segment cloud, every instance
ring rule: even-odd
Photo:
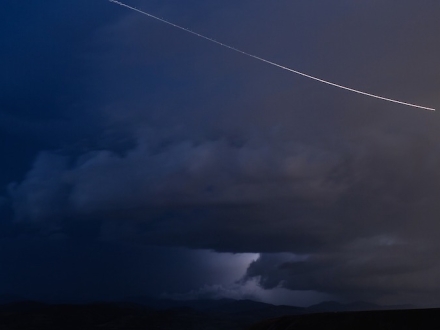
[[[252,282],[248,281],[243,284],[237,283],[226,285],[215,284],[213,285],[206,285],[196,290],[193,290],[187,293],[181,294],[163,294],[162,297],[167,299],[186,300],[213,299],[229,299],[242,300],[246,299],[255,300],[260,300],[258,296],[259,287],[256,281]]]
[[[228,143],[227,139],[201,142],[179,141],[154,149],[140,138],[136,147],[123,155],[108,151],[98,151],[86,154],[70,163],[65,157],[44,153],[39,157],[23,182],[13,185],[10,189],[17,220],[40,222],[56,219],[62,224],[65,218],[89,221],[99,218],[99,235],[103,240],[140,242],[151,244],[235,252],[265,252],[248,267],[246,280],[258,282],[265,290],[281,288],[297,291],[317,291],[348,299],[363,299],[389,303],[403,301],[436,302],[435,294],[440,288],[434,280],[439,272],[434,263],[440,247],[437,242],[438,187],[440,180],[437,170],[440,160],[439,154],[421,138],[372,130],[358,134],[357,149],[349,148],[344,152],[336,153],[288,143],[267,145],[267,140],[249,140],[239,145]],[[194,291],[189,295],[227,296],[233,293],[245,295],[249,292],[213,284]],[[284,254],[270,255],[266,252],[289,252],[298,255]]]
[[[63,204],[65,192],[63,190],[62,178],[63,172],[67,164],[67,158],[49,153],[41,153],[36,160],[33,167],[27,175],[25,180],[19,185],[12,183],[9,187],[9,192],[13,202],[13,207],[15,211],[15,217],[17,221],[38,221],[45,218],[59,216],[64,206]]]
[[[120,244],[116,242],[105,242],[86,240],[34,238],[3,239],[3,236],[0,240],[0,263],[8,270],[0,274],[0,292],[12,292],[27,299],[41,299],[53,301],[92,301],[109,299],[120,301],[132,296],[146,296],[159,297],[163,292],[178,293],[189,292],[205,285],[227,285],[243,275],[251,258],[247,255],[218,254],[211,251],[198,251],[182,248],[150,247],[132,244]]]
[[[370,100],[315,84],[256,63],[131,14],[122,14],[117,21],[93,30],[81,58],[88,64],[87,85],[93,97],[81,93],[80,112],[67,107],[70,118],[77,118],[78,127],[89,127],[90,117],[98,118],[99,124],[92,125],[98,141],[74,141],[83,147],[40,152],[25,176],[14,176],[9,193],[17,223],[51,227],[69,237],[90,236],[108,242],[126,242],[222,251],[262,253],[260,258],[249,266],[247,277],[269,291],[282,289],[325,292],[348,299],[368,299],[387,302],[407,301],[436,301],[436,268],[440,178],[439,173],[438,121],[435,115]],[[431,31],[438,31],[437,4],[387,1],[376,3],[281,2],[275,5],[264,0],[240,3],[226,2],[214,12],[211,3],[194,10],[186,9],[184,18],[170,6],[161,7],[167,18],[248,51],[316,75],[364,90],[431,106],[438,104],[438,43]],[[227,287],[211,283],[199,292],[229,295]],[[292,260],[290,254],[308,256],[303,260]],[[38,126],[38,131],[51,128],[53,124]]]
[[[257,278],[253,278],[245,281],[237,281],[233,283],[223,284],[205,285],[197,289],[185,293],[171,294],[165,293],[160,296],[166,299],[185,300],[214,299],[228,299],[243,300],[248,299],[278,305],[309,306],[320,302],[324,300],[337,300],[338,297],[311,290],[294,290],[278,287],[267,289],[261,286]]]
[[[436,302],[435,294],[440,288],[434,280],[439,273],[434,261],[440,250],[435,233],[439,228],[437,220],[440,177],[437,172],[440,158],[432,146],[426,147],[424,139],[372,130],[359,134],[356,151],[332,152],[291,144],[267,145],[267,141],[250,140],[238,145],[228,143],[227,139],[201,142],[179,141],[157,148],[151,148],[140,138],[135,148],[122,155],[109,151],[98,151],[85,154],[70,163],[65,157],[44,153],[39,157],[23,182],[11,186],[10,190],[17,221],[56,222],[65,229],[65,219],[76,219],[68,225],[99,220],[97,235],[107,241],[126,241],[167,246],[176,246],[232,252],[263,252],[258,260],[251,263],[245,279],[258,282],[265,290],[281,288],[297,291],[316,291],[347,299],[363,299],[389,303],[403,301]],[[229,296],[233,291],[244,296],[248,292],[213,284],[194,291],[189,295]],[[296,254],[270,254],[287,252]]]
[[[264,289],[279,287],[297,291],[315,290],[319,292],[326,292],[348,300],[368,300],[386,304],[394,304],[406,302],[427,306],[438,303],[438,293],[440,288],[435,280],[439,273],[439,268],[435,265],[435,260],[438,253],[438,247],[432,248],[422,247],[421,242],[403,243],[394,243],[388,238],[376,238],[364,239],[362,243],[355,247],[351,245],[335,253],[320,252],[312,255],[306,260],[299,262],[293,262],[287,259],[268,262],[269,257],[262,254],[259,259],[250,265],[247,272],[247,279],[257,279]]]
[[[325,203],[335,199],[345,188],[344,184],[333,177],[340,162],[337,155],[303,146],[289,145],[279,150],[274,146],[263,144],[259,141],[250,141],[240,146],[232,145],[224,140],[203,142],[198,144],[191,141],[180,141],[158,151],[151,150],[145,141],[140,140],[136,148],[129,151],[123,156],[104,150],[88,153],[79,157],[70,167],[66,157],[43,152],[37,159],[32,169],[22,183],[10,185],[10,190],[18,219],[40,220],[59,215],[58,212],[77,214],[88,214],[103,213],[116,209],[125,210],[158,207],[170,207],[183,205],[228,204],[232,205],[255,204],[285,199],[302,198]]]

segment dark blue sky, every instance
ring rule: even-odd
[[[107,299],[141,294],[171,297],[250,297],[264,301],[305,305],[325,299],[366,300],[387,304],[404,303],[439,305],[438,229],[440,188],[437,114],[363,97],[310,81],[233,52],[104,0],[100,1],[5,1],[1,4],[0,97],[0,241],[0,293],[11,293],[38,299]],[[239,1],[127,1],[128,4],[277,63],[348,86],[392,98],[438,108],[440,82],[439,1],[332,1],[295,2]]]

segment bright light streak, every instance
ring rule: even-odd
[[[143,11],[136,8],[115,0],[109,0],[109,1],[137,12],[152,18],[199,37],[234,51],[258,60],[274,66],[302,76],[325,84],[329,85],[352,92],[378,99],[403,105],[411,107],[418,108],[426,110],[435,111],[435,109],[419,105],[409,103],[373,94],[365,92],[338,84],[292,69],[249,53],[223,43],[216,40],[193,31],[158,17]]]

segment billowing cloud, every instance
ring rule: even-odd
[[[62,115],[52,115],[41,128],[53,143],[41,146],[28,172],[14,176],[8,190],[16,226],[31,226],[37,233],[52,237],[89,238],[110,242],[181,247],[237,253],[261,253],[260,258],[250,264],[244,280],[261,285],[267,291],[280,290],[327,293],[334,297],[392,302],[436,302],[438,269],[435,265],[440,246],[437,239],[440,189],[440,157],[437,115],[366,99],[306,81],[195,39],[167,27],[112,7],[122,17],[93,28],[81,45],[81,59],[88,72],[80,79],[89,91],[64,108]],[[179,3],[158,8],[155,12],[189,28],[289,66],[356,88],[434,107],[439,101],[438,35],[438,3],[393,2],[387,1],[361,4],[348,1],[287,2],[245,1],[238,4],[231,1],[220,5],[209,2],[191,10]],[[210,282],[184,292],[225,296],[244,289]],[[75,118],[75,126],[95,131],[87,134],[78,129],[68,139],[52,126],[56,117]]]
[[[192,206],[229,204],[233,205],[256,204],[282,200],[300,199],[309,200],[318,203],[328,203],[336,199],[346,188],[338,170],[342,161],[337,154],[294,144],[280,147],[257,141],[249,141],[239,145],[234,145],[225,140],[215,141],[205,141],[199,144],[189,141],[182,141],[157,150],[148,147],[147,141],[141,140],[137,146],[122,156],[110,151],[105,150],[87,153],[76,160],[73,165],[69,165],[66,157],[53,154],[43,153],[38,157],[32,169],[22,183],[10,186],[18,219],[44,220],[53,216],[59,216],[57,209],[61,207],[66,214],[97,214],[118,210],[143,209],[158,207]]]
[[[107,151],[88,153],[69,163],[64,156],[41,154],[24,181],[10,187],[16,215],[20,221],[57,222],[62,229],[64,219],[100,220],[100,228],[97,234],[104,240],[127,240],[152,244],[178,246],[234,252],[295,252],[299,257],[277,254],[270,258],[264,254],[250,265],[245,279],[256,279],[264,289],[285,288],[297,291],[318,291],[350,299],[360,298],[390,303],[419,299],[421,290],[433,301],[437,289],[435,260],[440,248],[436,238],[439,193],[435,189],[440,183],[437,171],[440,160],[433,147],[424,148],[422,140],[372,131],[364,136],[356,152],[330,152],[304,146],[286,145],[282,148],[252,140],[237,146],[224,141],[208,141],[198,144],[188,141],[178,142],[152,151],[142,139],[135,148],[122,155]],[[227,287],[206,287],[192,293],[227,295]]]

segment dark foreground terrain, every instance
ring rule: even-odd
[[[158,311],[150,309],[109,304],[95,304],[91,305],[60,305],[54,306],[46,305],[14,306],[9,306],[0,312],[0,330],[24,329],[49,330],[68,330],[73,329],[77,330],[106,329],[162,329],[167,330],[188,329],[241,329],[245,326],[227,318],[222,318],[188,309],[179,309]]]
[[[250,327],[249,330],[303,330],[307,329],[344,330],[365,329],[382,330],[401,330],[418,329],[422,330],[427,329],[440,329],[440,309],[426,309],[422,310],[400,310],[353,312],[342,312],[326,313],[289,316],[263,321]]]
[[[414,310],[382,310],[363,312],[352,312],[340,311],[344,308],[360,308],[360,305],[337,305],[328,303],[317,305],[312,308],[303,308],[287,306],[276,306],[247,300],[240,301],[221,300],[217,301],[199,301],[191,303],[190,306],[178,306],[166,301],[162,301],[154,307],[133,303],[101,303],[78,305],[56,304],[48,304],[33,302],[19,302],[0,305],[0,330],[32,329],[37,330],[62,330],[79,329],[83,330],[100,329],[110,329],[187,330],[250,330],[353,329],[440,329],[440,309]],[[336,312],[321,312],[329,307],[339,310]]]

